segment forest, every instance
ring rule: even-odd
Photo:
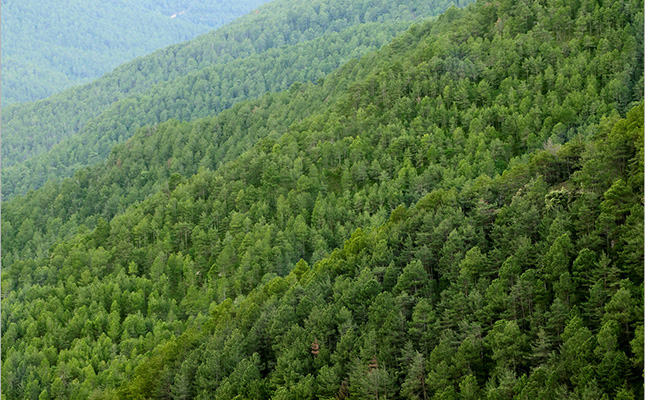
[[[56,1],[48,0],[3,0],[2,51],[4,66],[2,77],[2,105],[40,100],[73,86],[88,82],[101,76],[124,62],[172,44],[192,39],[212,29],[223,25],[261,5],[267,0],[247,0],[243,1],[219,0],[206,3],[193,0],[140,0],[133,2],[122,0],[99,1],[95,0]]]
[[[226,106],[183,105],[198,112],[142,123],[128,137],[112,144],[105,159],[86,162],[69,177],[3,201],[2,242],[2,397],[8,399],[527,399],[639,399],[643,394],[643,3],[639,0],[522,0],[478,1],[449,8],[438,17],[418,20],[403,32],[403,16],[384,23],[384,1],[353,2],[375,11],[358,24],[264,52],[270,59],[298,60],[300,50],[346,48],[344,56],[321,68],[315,55],[300,61],[315,64],[306,74],[247,97],[213,93]],[[225,63],[162,85],[179,93],[192,76],[233,88]],[[252,54],[229,65],[271,64]],[[264,76],[296,76],[279,67]],[[381,39],[369,34],[380,26],[390,26]],[[438,2],[427,5],[429,14],[444,7]],[[61,152],[61,159],[74,159],[70,148]],[[364,43],[364,53],[351,52],[356,43]],[[200,47],[218,35],[197,38]],[[130,114],[114,111],[116,121]]]

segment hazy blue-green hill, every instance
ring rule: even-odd
[[[251,11],[267,0],[250,0],[238,1],[222,0],[203,2],[193,0],[139,1],[115,0],[106,1],[86,0],[62,1],[40,0],[3,0],[2,47],[3,72],[2,77],[2,101],[5,106],[12,103],[39,100],[68,88],[97,78],[125,62],[171,44],[186,41],[232,20]]]

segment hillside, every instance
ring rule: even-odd
[[[505,398],[639,398],[643,396],[643,185],[642,2],[568,5],[481,1],[411,28],[386,47],[350,63],[315,85],[304,85],[238,105],[216,117],[190,123],[170,122],[149,128],[114,150],[109,167],[116,188],[147,172],[151,186],[164,184],[154,195],[127,208],[122,215],[97,220],[97,229],[79,228],[77,235],[54,244],[46,255],[17,261],[3,271],[2,370],[6,398]],[[166,159],[166,170],[146,166],[153,149],[182,154],[179,168]],[[204,155],[192,160],[190,154],[213,141],[214,158]],[[79,173],[65,184],[87,187],[90,183]],[[60,208],[69,211],[93,200],[80,198]],[[273,117],[290,116],[285,128]]]
[[[133,135],[139,127],[173,118],[191,119],[211,115],[240,100],[259,96],[269,91],[284,89],[297,80],[315,80],[330,72],[345,61],[380,47],[405,28],[416,18],[437,14],[453,3],[445,0],[417,4],[410,0],[397,3],[382,1],[351,1],[331,3],[321,0],[304,4],[295,0],[281,0],[269,4],[223,28],[184,44],[174,46],[124,65],[102,78],[85,86],[73,89],[39,102],[7,108],[3,113],[4,128],[3,147],[3,195],[5,199],[42,186],[46,181],[70,176],[77,170],[105,159],[114,145]]]
[[[160,2],[150,0],[133,2],[121,0],[108,2],[92,0],[59,2],[38,0],[7,1],[3,0],[2,55],[4,67],[2,77],[2,102],[5,106],[13,103],[39,100],[71,87],[97,78],[125,62],[171,44],[186,41],[228,22],[251,11],[267,0],[250,0],[242,2],[223,0],[205,3],[189,0],[172,0]]]

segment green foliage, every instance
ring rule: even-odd
[[[73,210],[85,208],[84,217],[96,218],[96,229],[70,225],[76,233],[33,256],[17,247],[49,223],[54,238],[64,221],[58,214],[10,219],[12,226],[24,225],[25,232],[8,237],[10,266],[3,271],[3,378],[7,399],[42,395],[54,398],[476,398],[640,398],[643,394],[642,352],[642,210],[642,101],[627,112],[626,95],[609,83],[617,79],[605,58],[643,61],[636,46],[609,51],[602,40],[620,36],[641,18],[642,4],[616,13],[612,4],[553,5],[480,2],[410,29],[383,49],[348,64],[315,86],[308,84],[239,105],[209,121],[159,124],[155,133],[144,130],[116,150],[107,172],[115,184],[81,192],[85,197],[104,189],[110,210],[124,210],[120,215],[100,214],[86,207],[82,196],[65,204],[63,194],[92,186],[89,172],[65,181],[69,192],[50,191],[41,209]],[[224,160],[191,158],[192,149],[183,144],[233,134],[251,120],[257,127],[272,126],[271,115],[292,115],[282,130],[247,136],[249,144],[236,149],[237,138],[222,147]],[[126,170],[153,157],[156,146],[172,139],[186,167],[174,170],[166,152],[143,179],[155,193],[135,204],[120,199],[116,188],[138,178]],[[251,107],[275,99],[273,110],[265,115]],[[628,85],[629,102],[643,100],[635,86]],[[44,190],[30,193],[29,202],[43,198]],[[603,72],[597,76],[583,65],[594,65]],[[627,69],[639,78],[643,71]]]

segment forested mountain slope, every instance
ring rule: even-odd
[[[410,29],[386,48],[340,69],[338,80],[351,76],[342,95],[332,97],[328,106],[263,139],[240,156],[214,169],[204,168],[191,178],[171,177],[167,187],[113,219],[53,246],[46,257],[18,261],[3,272],[3,381],[7,398],[350,398],[482,398],[642,397],[643,167],[642,2],[559,4],[483,1]],[[290,90],[285,106],[318,98],[327,83]],[[189,144],[213,128],[204,121],[171,131]],[[145,158],[146,143],[163,143],[152,129],[147,139],[144,130],[128,150]],[[243,103],[228,113],[254,112]]]
[[[411,399],[600,398],[637,399],[643,396],[642,260],[643,256],[642,151],[643,105],[632,110],[627,119],[604,123],[590,144],[575,143],[534,153],[527,161],[519,162],[494,179],[482,177],[457,190],[434,189],[410,208],[399,206],[382,227],[355,231],[342,248],[311,266],[301,259],[286,278],[265,276],[264,282],[247,296],[227,297],[209,310],[210,318],[189,323],[185,334],[156,348],[151,357],[137,367],[134,378],[115,393],[117,398],[264,398],[297,399],[396,398]],[[199,307],[201,297],[188,294],[183,303]],[[223,272],[210,281],[222,281]]]
[[[440,13],[453,3],[446,0],[420,3],[408,0],[398,3],[372,0],[359,2],[318,0],[305,3],[294,0],[281,0],[269,4],[223,28],[188,43],[171,47],[127,64],[93,83],[73,89],[39,102],[8,108],[4,113],[4,142],[3,195],[7,198],[40,187],[48,180],[71,176],[74,171],[107,158],[113,145],[130,137],[139,127],[173,118],[191,119],[214,114],[240,100],[259,96],[270,90],[280,90],[299,80],[314,80],[330,72],[346,60],[382,46],[397,33],[407,28],[413,19]]]
[[[70,87],[99,77],[122,63],[175,43],[186,41],[243,15],[266,1],[260,0],[199,2],[194,0],[142,1],[131,2],[120,0],[105,1],[89,0],[78,1],[24,0],[3,0],[2,49],[3,68],[2,81],[2,102],[4,106],[11,103],[39,100]]]

